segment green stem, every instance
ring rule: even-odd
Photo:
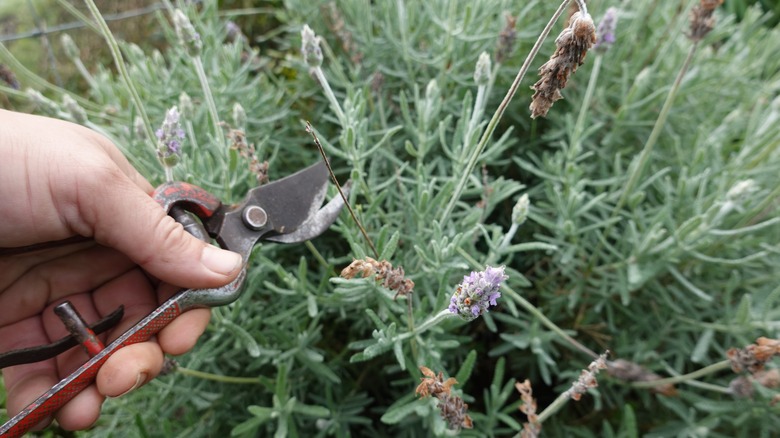
[[[538,38],[517,74],[512,84],[490,120],[476,147],[470,157],[466,167],[459,179],[452,196],[448,204],[442,212],[439,222],[444,223],[448,218],[460,197],[471,174],[477,163],[479,157],[496,128],[506,109],[517,91],[522,80],[530,67],[531,62],[535,57],[540,49],[543,42],[549,34],[554,24],[566,9],[571,0],[564,0],[561,4],[558,9],[542,31]]]
[[[320,66],[312,68],[312,72],[315,76],[322,87],[326,97],[330,103],[331,109],[335,112],[340,124],[342,125],[342,129],[347,129],[347,119],[335,95],[330,86]]]
[[[142,120],[148,141],[152,142],[156,137],[142,101],[128,72],[117,42],[93,0],[85,0],[86,4],[97,24],[103,37],[106,41],[113,58],[115,65],[135,107]],[[155,145],[151,142],[150,145],[156,155]]]
[[[629,385],[636,388],[651,388],[663,385],[683,383],[723,370],[730,369],[731,365],[730,360],[724,360],[687,374],[661,379],[649,381],[633,382]]]
[[[550,417],[562,408],[570,399],[570,392],[567,390],[562,393],[549,405],[538,415],[536,423],[540,424]]]
[[[578,342],[548,318],[536,307],[511,288],[505,282],[501,287],[502,292],[513,300],[522,307],[529,313],[536,318],[546,327],[558,335],[575,348],[593,359],[597,359],[599,355]],[[458,251],[474,268],[481,269],[481,264],[478,262],[462,248],[457,248]]]
[[[585,94],[574,129],[569,149],[568,160],[570,161],[574,160],[581,149],[581,138],[584,128],[586,116],[593,96],[600,71],[603,57],[601,53],[598,53],[595,58],[594,64],[592,68]]]
[[[180,366],[176,368],[177,372],[185,375],[202,379],[225,383],[238,384],[261,384],[259,378],[255,377],[233,377],[216,374],[200,371],[185,368]]]
[[[437,314],[425,321],[414,329],[408,332],[400,334],[393,339],[393,342],[401,340],[405,340],[410,338],[423,332],[433,327],[449,317],[453,317],[456,316],[447,309],[444,309]]]
[[[308,240],[303,243],[307,247],[319,264],[330,271],[333,271],[333,267],[328,263],[322,255],[317,249],[311,242]]]
[[[631,172],[618,201],[613,209],[609,219],[607,220],[608,224],[602,234],[606,239],[613,226],[612,220],[616,216],[636,187],[640,179],[649,160],[650,155],[664,127],[675,98],[679,90],[681,83],[691,64],[693,58],[698,46],[698,42],[694,42],[691,47],[685,60],[667,96],[649,137],[646,142]],[[589,264],[589,268],[593,266],[603,244],[603,238],[592,253]]]
[[[220,146],[224,147],[226,145],[222,129],[220,127],[220,121],[216,105],[205,71],[201,56],[195,56],[193,61],[196,71],[207,106],[209,112],[215,139],[219,142]]]

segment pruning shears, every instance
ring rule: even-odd
[[[241,254],[244,260],[244,267],[238,277],[226,286],[210,289],[187,289],[177,293],[107,346],[103,345],[96,335],[107,330],[122,319],[122,307],[93,325],[86,324],[70,303],[66,301],[53,309],[71,334],[49,345],[22,349],[0,354],[0,368],[50,359],[80,343],[92,358],[62,380],[0,427],[0,438],[19,437],[59,409],[81,391],[93,383],[100,368],[113,353],[126,346],[148,340],[180,314],[191,309],[226,305],[236,300],[240,295],[246,274],[246,267],[253,247],[262,240],[281,243],[300,243],[318,236],[334,223],[345,203],[338,195],[321,208],[327,191],[328,173],[324,162],[320,162],[277,181],[251,189],[242,202],[235,205],[225,205],[219,199],[200,187],[182,182],[171,182],[159,186],[151,196],[192,234],[206,241],[214,239],[221,247]],[[0,250],[0,255],[40,249],[47,244],[31,247]],[[50,246],[72,243],[68,241],[50,242]]]

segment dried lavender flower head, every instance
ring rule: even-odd
[[[185,131],[181,128],[180,115],[177,107],[175,105],[166,112],[165,118],[161,126],[156,132],[156,136],[158,140],[158,146],[157,151],[159,160],[164,166],[169,168],[174,166],[180,161],[182,142],[185,136]]]
[[[505,274],[505,270],[504,266],[498,267],[493,267],[487,266],[484,271],[476,272],[472,272],[468,275],[464,277],[462,282],[458,286],[451,299],[451,303],[448,309],[451,312],[458,315],[467,320],[472,320],[487,312],[489,307],[497,305],[497,300],[501,295],[499,291],[501,283],[509,277]]]
[[[199,56],[202,49],[202,42],[200,36],[185,13],[179,9],[175,9],[173,13],[173,22],[179,41],[186,49],[190,56]]]
[[[502,63],[512,54],[517,36],[516,27],[517,17],[513,16],[509,13],[505,13],[505,25],[499,35],[494,56],[496,63]]]
[[[576,12],[571,16],[569,24],[555,40],[556,50],[550,59],[539,68],[540,79],[532,87],[534,92],[530,108],[532,112],[531,117],[545,116],[555,101],[562,99],[561,89],[565,88],[569,78],[584,61],[587,52],[596,41],[595,25],[590,15],[586,13]]]
[[[615,35],[617,20],[617,9],[613,7],[608,8],[603,17],[596,30],[597,40],[592,49],[603,53],[605,52],[616,42]]]
[[[302,43],[301,50],[304,60],[310,67],[315,68],[321,66],[323,59],[323,55],[320,48],[319,39],[314,32],[308,25],[305,24],[301,32]]]
[[[716,20],[713,16],[715,9],[722,4],[725,0],[701,0],[699,4],[694,7],[691,11],[691,17],[690,32],[688,36],[692,41],[697,42],[704,38],[714,27]]]

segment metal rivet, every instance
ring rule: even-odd
[[[267,213],[261,207],[255,206],[247,206],[243,211],[243,215],[242,217],[245,224],[252,229],[256,231],[259,230],[266,225],[267,221]]]

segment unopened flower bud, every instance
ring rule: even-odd
[[[302,43],[301,50],[304,60],[309,66],[315,68],[321,66],[323,59],[323,55],[319,43],[319,39],[314,32],[308,25],[305,24],[301,32]]]
[[[487,52],[482,52],[479,56],[475,69],[474,74],[474,79],[475,83],[479,86],[485,85],[489,82],[491,67],[491,62],[490,57]]]
[[[742,201],[748,195],[756,191],[758,187],[754,180],[750,179],[746,179],[738,182],[727,192],[726,197],[728,201],[737,202]]]
[[[56,103],[46,97],[38,91],[31,88],[26,89],[26,93],[31,102],[32,102],[45,113],[53,115],[58,113],[59,107]]]
[[[173,15],[173,22],[179,41],[186,49],[190,56],[199,56],[202,49],[202,42],[199,34],[195,29],[191,22],[184,12],[179,9],[175,9]]]
[[[60,38],[60,42],[67,57],[71,59],[75,59],[80,57],[80,52],[78,48],[72,38],[67,33],[63,33]]]
[[[529,198],[527,194],[524,194],[518,198],[518,200],[512,210],[511,219],[513,224],[521,225],[527,220],[530,204]]]
[[[179,104],[178,106],[181,116],[187,119],[193,119],[194,109],[193,103],[190,97],[186,92],[182,92],[179,97]]]
[[[85,124],[87,121],[87,116],[85,111],[70,95],[66,94],[63,97],[63,105],[64,107],[70,115],[73,121],[79,124]]]
[[[425,94],[426,100],[431,101],[436,100],[439,96],[439,89],[437,81],[433,79],[427,84]]]
[[[242,105],[238,102],[234,104],[232,112],[234,126],[242,130],[245,126],[247,121],[247,116],[245,111]]]

